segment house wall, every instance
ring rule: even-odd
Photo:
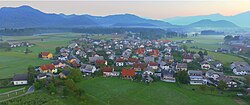
[[[22,80],[24,81],[13,81],[14,85],[23,85],[28,84],[28,81],[26,80]]]

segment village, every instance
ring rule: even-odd
[[[223,64],[219,61],[216,60],[206,52],[199,51],[198,53],[189,51],[186,47],[170,40],[149,40],[141,39],[138,37],[132,37],[122,40],[118,40],[114,39],[110,40],[100,40],[92,39],[87,35],[79,39],[72,40],[70,44],[66,47],[57,48],[58,52],[57,56],[50,52],[41,52],[38,57],[45,60],[57,60],[51,63],[34,67],[38,74],[34,77],[36,80],[47,79],[54,77],[65,78],[70,74],[70,68],[78,68],[82,73],[83,78],[86,77],[93,77],[98,74],[104,77],[115,77],[132,80],[138,80],[145,83],[148,83],[160,80],[166,82],[177,82],[194,85],[209,85],[218,86],[223,84],[223,89],[230,88],[238,88],[242,83],[241,81],[235,80],[230,76],[223,73]],[[232,62],[230,66],[232,72],[237,76],[241,76],[250,74],[250,67],[248,63],[244,62]],[[28,84],[28,74],[14,74],[13,81],[14,85],[23,85]],[[193,40],[186,40],[185,43],[193,43]],[[198,67],[200,69],[194,69]]]

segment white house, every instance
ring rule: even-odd
[[[117,60],[116,58],[116,66],[124,66],[124,60],[122,58],[118,58]]]
[[[248,63],[244,62],[235,62],[231,64],[231,68],[236,75],[245,75],[250,74],[250,67]]]
[[[13,78],[13,81],[11,81],[15,84],[13,85],[23,85],[28,84],[28,74],[15,74]]]

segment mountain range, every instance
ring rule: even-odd
[[[57,14],[45,13],[37,9],[35,9],[29,6],[21,6],[16,8],[12,7],[4,7],[0,9],[0,28],[23,28],[46,27],[100,27],[98,26],[107,27],[146,27],[169,28],[174,28],[199,27],[207,28],[211,27],[216,28],[232,28],[239,27],[230,21],[224,20],[223,19],[221,15],[217,14],[206,16],[189,17],[173,18],[167,19],[163,21],[161,20],[146,19],[132,14],[120,14],[104,16],[81,15],[73,15]],[[250,17],[246,14],[241,14],[241,15],[237,17]],[[210,16],[211,20],[205,18]],[[214,18],[219,19],[215,21],[214,22]],[[185,24],[183,25],[178,25],[180,24]],[[168,21],[170,22],[165,22]]]
[[[231,22],[237,25],[237,26],[244,27],[248,27],[249,29],[250,25],[250,20],[249,22],[250,15],[250,11],[242,13],[236,15],[230,16],[224,16],[220,14],[203,15],[197,16],[178,17],[170,18],[163,19],[163,21],[168,22],[172,24],[179,25],[188,25],[193,23],[196,22],[201,21],[199,20],[209,19],[213,21],[216,21],[223,20]]]

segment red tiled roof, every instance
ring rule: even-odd
[[[158,66],[158,63],[154,62],[149,62],[149,66]]]
[[[105,64],[106,62],[106,60],[96,60],[96,64]]]
[[[111,67],[105,67],[101,69],[103,72],[113,72],[113,69],[115,68]]]
[[[159,50],[153,50],[149,53],[154,56],[159,56]]]
[[[122,76],[135,76],[135,70],[133,69],[129,69],[123,68],[122,71]]]
[[[128,58],[128,62],[132,62],[137,63],[138,61],[138,59],[136,58]]]
[[[41,70],[43,71],[47,70],[51,70],[55,69],[55,66],[52,64],[48,64],[40,66]]]
[[[49,52],[41,52],[41,55],[43,56],[47,56],[51,53]]]
[[[143,48],[138,48],[136,51],[137,54],[144,54],[145,53],[145,49]]]
[[[116,62],[124,62],[124,59],[120,58],[116,59]]]
[[[147,64],[145,63],[134,63],[133,66],[135,68],[139,68],[143,69],[147,68]]]

